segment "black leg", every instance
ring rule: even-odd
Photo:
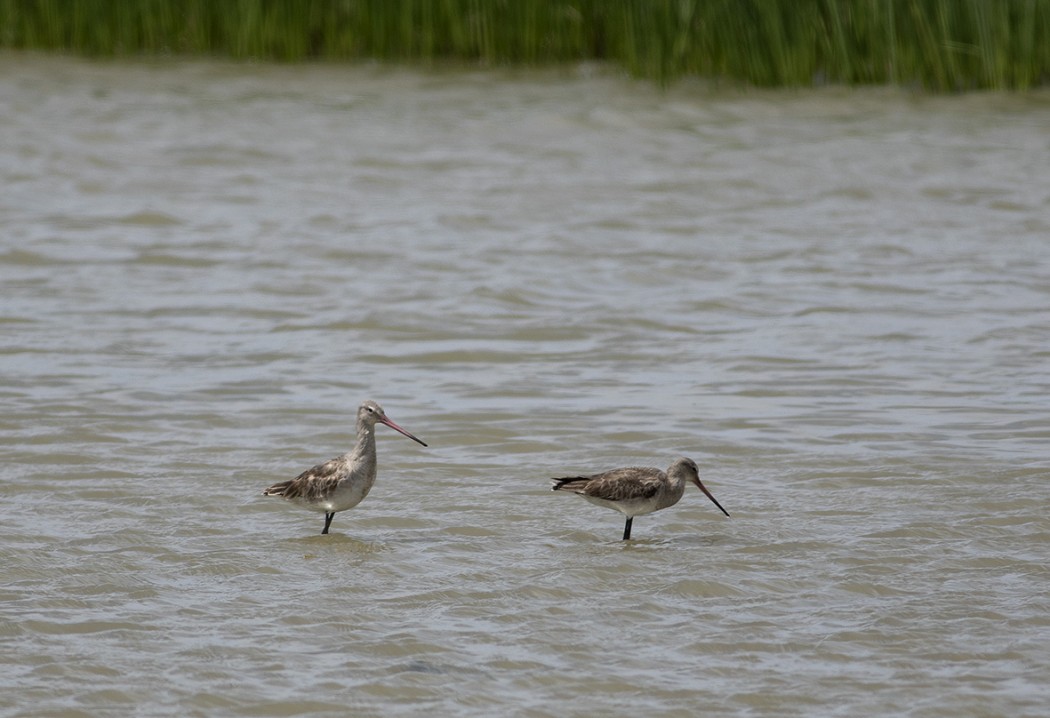
[[[623,540],[628,540],[630,539],[633,517],[627,517],[623,536]]]
[[[330,513],[326,513],[325,516],[326,517],[325,524],[322,534],[329,534],[329,528],[336,512],[332,512]]]

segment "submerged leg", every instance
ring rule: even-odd
[[[336,512],[326,512],[325,517],[325,524],[322,534],[329,534],[329,528]]]
[[[623,536],[623,540],[628,540],[630,539],[633,517],[627,517]]]

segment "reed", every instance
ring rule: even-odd
[[[58,50],[97,56],[129,56],[147,54],[205,55],[282,61],[375,59],[403,62],[460,61],[485,65],[538,65],[594,59],[618,64],[631,74],[664,83],[686,75],[766,86],[802,86],[824,83],[861,84],[916,84],[937,90],[1024,89],[1050,83],[1050,0],[119,0],[0,0],[0,48]]]

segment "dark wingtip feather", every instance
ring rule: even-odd
[[[575,482],[585,482],[589,481],[589,477],[576,476],[574,477],[568,477],[554,478],[550,479],[552,485],[551,490],[556,491],[564,489],[572,489],[569,485]]]

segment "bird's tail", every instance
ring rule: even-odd
[[[288,480],[273,485],[263,490],[262,495],[271,496],[283,496],[288,488],[291,484],[293,480]]]

